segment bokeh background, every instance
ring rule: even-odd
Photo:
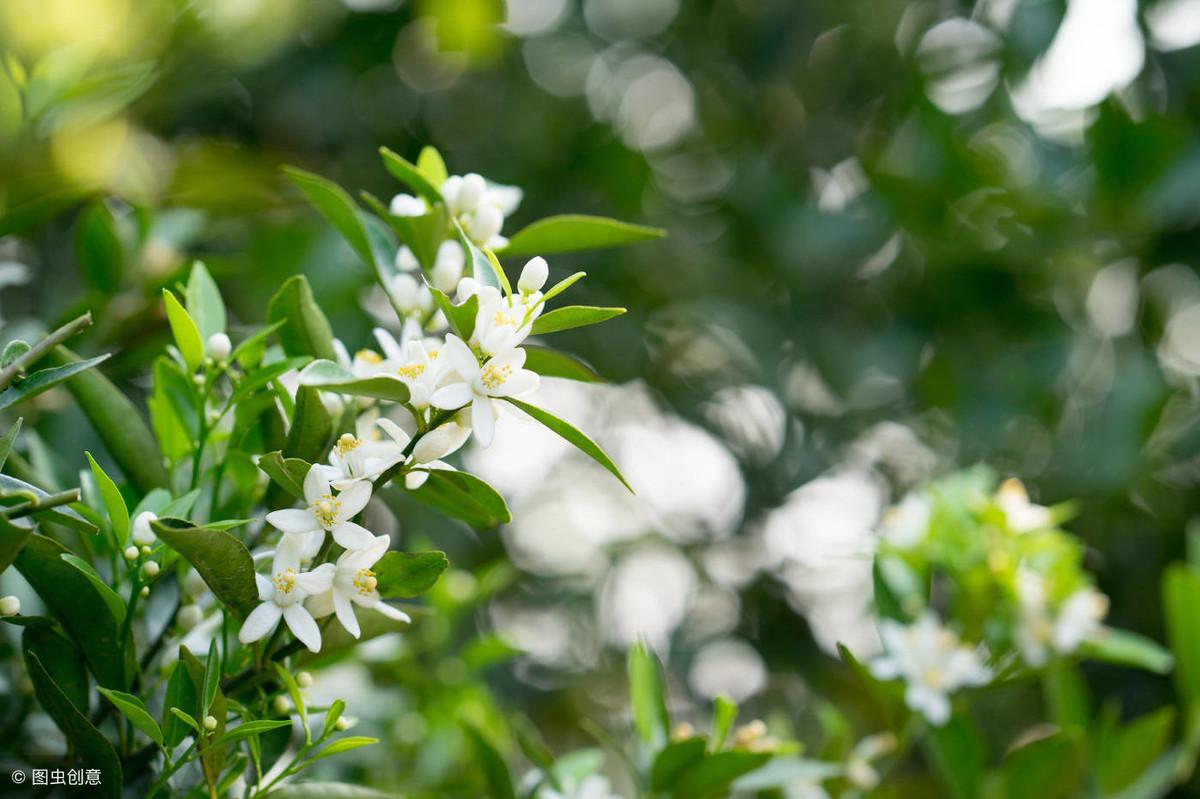
[[[322,673],[314,692],[345,696],[366,727],[390,741],[349,776],[377,785],[453,793],[464,778],[456,716],[467,713],[503,729],[526,715],[559,750],[590,742],[587,726],[619,727],[624,717],[623,649],[643,636],[666,658],[676,712],[705,722],[707,699],[723,691],[810,743],[828,735],[833,711],[866,734],[873,724],[832,653],[836,641],[872,653],[870,547],[880,514],[908,488],[949,469],[983,462],[1024,479],[1039,502],[1078,501],[1070,529],[1085,540],[1114,624],[1162,638],[1157,583],[1165,563],[1182,557],[1200,477],[1197,382],[1200,364],[1200,0],[718,0],[201,0],[10,0],[0,5],[0,306],[5,338],[25,336],[90,307],[98,320],[83,349],[116,353],[105,369],[135,393],[146,390],[148,361],[168,339],[157,293],[198,256],[210,266],[238,323],[260,323],[270,293],[289,274],[307,274],[340,339],[364,346],[374,322],[361,303],[371,275],[280,179],[279,164],[296,164],[385,198],[399,189],[377,161],[380,144],[413,158],[424,143],[440,148],[454,174],[475,171],[526,192],[506,231],[565,210],[607,215],[668,228],[669,239],[629,249],[551,259],[552,277],[587,269],[576,302],[629,307],[623,318],[558,339],[612,381],[601,387],[547,381],[539,398],[608,447],[639,493],[634,496],[546,432],[506,419],[492,450],[466,452],[464,461],[510,497],[514,523],[484,536],[403,504],[377,516],[401,546],[446,548],[454,566],[412,632]],[[46,395],[28,455],[70,485],[92,441],[67,401]],[[1135,713],[1171,701],[1166,678],[1097,666],[1087,670],[1092,690]],[[119,230],[114,258],[92,258],[98,218]],[[1024,713],[1019,697],[996,713]]]

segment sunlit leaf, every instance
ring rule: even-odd
[[[241,541],[224,531],[194,526],[189,522],[177,519],[163,518],[152,522],[152,528],[159,539],[183,556],[197,571],[219,600],[227,606],[239,619],[243,619],[260,603],[254,577],[254,564],[249,552]]]
[[[202,364],[204,356],[204,343],[195,321],[170,290],[164,288],[162,294],[169,324],[177,347],[189,371],[196,371]]]
[[[433,586],[449,564],[444,552],[436,551],[414,553],[391,551],[385,554],[373,568],[377,576],[379,594],[386,598],[403,598],[414,597],[423,593]]]
[[[601,217],[581,215],[558,215],[534,222],[511,236],[509,242],[498,254],[506,256],[535,256],[619,246],[661,238],[667,234],[665,230],[628,223]]]
[[[105,354],[94,358],[39,370],[19,379],[0,394],[0,410],[4,410],[16,404],[32,398],[81,373],[89,370],[108,359],[109,355]]]
[[[328,321],[315,300],[307,280],[303,275],[296,275],[286,280],[270,301],[267,314],[268,320],[273,323],[282,323],[277,332],[285,353],[293,357],[306,355],[318,358],[335,359],[332,332]]]
[[[533,323],[531,332],[535,335],[550,333],[597,324],[626,313],[626,309],[617,307],[571,306],[565,306],[547,312],[539,316]]]
[[[386,400],[403,404],[409,400],[409,388],[397,375],[381,374],[363,378],[356,377],[353,373],[331,360],[316,360],[303,369],[299,376],[300,385],[311,386],[338,393]]]
[[[226,313],[224,303],[219,288],[202,262],[196,261],[193,265],[185,291],[185,298],[187,310],[195,322],[204,341],[216,333],[223,333],[226,329]]]

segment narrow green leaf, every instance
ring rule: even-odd
[[[1175,657],[1176,666],[1174,674],[1178,693],[1185,707],[1194,707],[1200,699],[1200,614],[1196,614],[1196,608],[1200,607],[1200,574],[1183,563],[1176,563],[1167,568],[1162,585],[1164,612],[1168,640]]]
[[[168,481],[164,461],[153,435],[135,406],[122,392],[97,370],[89,370],[74,376],[65,383],[110,453],[134,488],[143,493],[157,487],[167,487]],[[78,358],[66,347],[58,347],[47,357],[58,365],[77,362]]]
[[[91,286],[107,294],[115,293],[121,286],[125,263],[125,259],[122,244],[116,230],[116,222],[105,203],[98,201],[91,205],[80,215],[75,234],[74,246],[76,259],[85,281]]]
[[[140,699],[134,695],[98,686],[97,690],[111,702],[133,725],[161,747],[164,741],[161,730]]]
[[[516,799],[510,774],[502,756],[481,730],[472,724],[463,721],[462,727],[472,744],[483,772],[488,794],[492,799]]]
[[[572,274],[555,285],[545,292],[543,296],[543,302],[547,303],[570,287],[576,282],[586,276],[586,272],[581,271]]]
[[[453,225],[453,232],[467,255],[467,260],[471,275],[482,284],[491,286],[501,291],[505,294],[511,294],[511,287],[506,275],[482,249],[473,242],[459,223],[454,220]]]
[[[269,322],[282,323],[277,332],[285,353],[293,357],[305,355],[326,359],[335,359],[332,331],[328,321],[315,300],[307,279],[302,275],[296,275],[285,281],[270,301],[267,314]]]
[[[511,236],[508,244],[498,252],[505,256],[530,256],[604,248],[632,244],[661,238],[666,235],[666,230],[627,223],[602,217],[581,215],[558,215],[534,222]]]
[[[424,197],[432,203],[438,203],[442,202],[439,188],[433,184],[417,166],[385,147],[381,147],[379,151],[385,166],[390,173],[416,193]]]
[[[1097,782],[1105,794],[1114,794],[1130,785],[1141,775],[1147,771],[1162,754],[1170,743],[1175,724],[1176,710],[1172,707],[1165,707],[1142,716],[1117,729],[1105,731],[1099,736],[1095,758]]]
[[[392,551],[385,554],[373,569],[377,576],[379,593],[386,598],[407,598],[419,595],[430,589],[449,565],[445,553],[440,551],[433,551],[414,553]]]
[[[185,299],[187,310],[194,320],[205,343],[213,334],[226,332],[226,311],[219,288],[202,262],[196,261],[193,265],[185,291]]]
[[[117,543],[123,546],[130,532],[130,517],[126,503],[114,481],[103,471],[90,452],[85,452],[93,476],[99,488]]]
[[[301,368],[312,360],[307,356],[301,355],[262,365],[242,378],[238,383],[230,399],[231,403],[239,403],[257,391],[266,387],[273,381],[290,371]]]
[[[443,185],[448,178],[448,171],[441,155],[436,148],[428,145],[422,148],[417,161],[417,170],[432,186],[439,187]]]
[[[0,354],[0,368],[4,368],[9,366],[27,353],[32,349],[31,345],[25,341],[20,339],[14,339],[6,344]]]
[[[276,451],[264,454],[258,459],[258,467],[264,472],[277,484],[298,499],[303,499],[303,481],[310,467],[309,463],[295,458],[284,459],[281,452]]]
[[[224,746],[237,742],[246,738],[286,727],[290,727],[292,723],[290,720],[252,720],[239,725],[213,741],[213,746]]]
[[[163,711],[162,727],[165,746],[175,747],[187,736],[189,727],[193,732],[200,733],[200,726],[190,713],[197,711],[198,703],[197,692],[184,664],[177,662],[174,666],[168,680],[163,702]]]
[[[266,340],[286,323],[281,319],[259,329],[239,343],[231,352],[229,360],[237,363],[247,370],[257,366],[261,361],[266,348]]]
[[[204,680],[201,697],[201,715],[207,715],[215,699],[220,682],[222,668],[220,654],[215,638],[210,644],[206,659],[204,675]]]
[[[589,456],[612,474],[632,493],[634,492],[616,465],[602,449],[589,437],[565,421],[547,411],[511,397],[506,397],[505,400],[517,407]]]
[[[576,357],[554,349],[527,344],[524,348],[526,353],[525,368],[545,377],[555,377],[583,382],[602,383],[606,381],[590,366]]]
[[[55,506],[44,510],[36,511],[34,515],[39,518],[44,518],[90,534],[97,532],[97,527],[82,516],[75,510],[67,506]],[[44,499],[50,495],[46,491],[9,475],[0,474],[0,496],[21,498],[36,501]]]
[[[376,265],[375,257],[367,231],[359,214],[358,206],[347,192],[335,183],[318,175],[293,167],[284,167],[283,172],[307,197],[311,203],[326,220],[332,224],[363,261],[374,269]]]
[[[656,748],[667,741],[670,724],[665,698],[658,659],[648,650],[644,643],[638,642],[628,651],[627,670],[632,711],[635,730],[642,741]]]
[[[311,762],[317,760],[378,743],[380,739],[362,736],[350,736],[334,740],[310,758]]]
[[[722,749],[735,720],[738,710],[738,705],[731,699],[723,695],[719,695],[714,699],[712,740],[711,751],[717,751]]]
[[[409,399],[409,391],[407,386],[398,375],[381,374],[365,378],[358,378],[348,370],[331,360],[316,360],[303,369],[299,376],[300,385],[311,386],[338,393],[386,400],[399,403],[406,403]]]
[[[216,728],[210,732],[206,730],[199,733],[198,737],[202,766],[206,782],[216,784],[219,780],[226,761],[226,750],[224,746],[214,746],[213,742],[221,737],[225,731],[228,712],[228,702],[219,688],[208,713],[218,722]],[[179,662],[183,664],[193,687],[194,695],[199,697],[203,690],[205,666],[182,644],[179,649]]]
[[[306,742],[311,741],[311,732],[308,726],[306,705],[301,691],[298,684],[286,667],[279,663],[274,663],[275,669],[278,678],[287,691],[300,718],[301,724],[305,731]]]
[[[1115,664],[1140,668],[1160,674],[1168,674],[1174,665],[1174,658],[1170,651],[1152,640],[1134,632],[1110,628],[1105,628],[1097,637],[1084,643],[1079,650],[1083,656]]]
[[[2,392],[0,392],[0,410],[4,410],[16,404],[32,398],[77,375],[93,368],[109,358],[108,353],[97,357],[60,366],[38,370],[18,380]]]
[[[671,791],[678,779],[685,773],[697,766],[705,757],[706,742],[704,738],[698,736],[670,742],[659,751],[653,762],[650,773],[650,786],[652,791],[659,792]]]
[[[478,313],[479,300],[477,295],[473,295],[459,305],[455,305],[446,294],[429,285],[429,290],[433,297],[436,305],[446,317],[452,330],[464,341],[469,341],[474,329]]]
[[[345,708],[345,702],[340,699],[336,699],[327,710],[322,729],[324,734],[331,734],[335,729],[336,723],[343,713]]]
[[[188,727],[197,733],[201,733],[201,728],[197,720],[190,715],[179,708],[172,705],[169,709],[170,714],[184,723]],[[186,734],[182,737],[187,737]]]
[[[333,422],[322,401],[318,389],[308,386],[300,386],[297,392],[292,421],[283,451],[285,456],[304,460],[310,462],[322,461],[328,455],[333,433]]]
[[[600,323],[626,313],[626,309],[617,307],[571,306],[565,306],[542,314],[534,321],[531,331],[534,335],[546,334]]]
[[[183,556],[197,571],[219,600],[227,606],[239,619],[243,619],[259,604],[258,593],[254,577],[254,564],[249,552],[241,541],[224,531],[193,526],[190,522],[178,519],[162,518],[152,522],[152,528],[159,539]]]
[[[85,658],[77,646],[48,624],[23,627],[21,639],[22,650],[26,658],[32,653],[36,655],[55,682],[80,713],[86,716],[90,713],[90,689]]]
[[[204,344],[195,321],[170,290],[163,288],[163,299],[170,327],[176,344],[189,371],[196,371],[202,364],[204,356]]]
[[[101,773],[100,784],[90,795],[110,799],[121,799],[123,776],[120,762],[111,744],[76,707],[52,678],[36,654],[31,652],[26,655],[27,668],[39,702],[72,744],[78,757],[90,768],[98,769]]]
[[[123,622],[126,614],[126,606],[121,598],[112,587],[108,585],[94,568],[88,563],[74,554],[65,553],[61,555],[62,559],[82,572],[94,586],[100,597],[105,603],[114,618],[119,622]]]
[[[29,539],[34,530],[34,522],[30,519],[9,519],[0,513],[0,573],[6,570],[14,561]]]
[[[409,492],[414,498],[454,518],[462,520],[476,530],[489,530],[511,521],[511,514],[503,496],[483,480],[467,472],[436,468],[428,470],[428,479],[418,488]]]

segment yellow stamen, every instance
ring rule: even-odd
[[[377,587],[377,579],[374,572],[366,568],[359,569],[353,581],[354,586],[360,595],[367,596],[371,594]]]
[[[383,360],[381,355],[370,349],[363,348],[355,353],[355,360],[362,360],[372,364],[378,364]]]
[[[358,447],[363,442],[352,434],[346,433],[338,438],[337,447],[337,451],[340,456],[344,456]]]
[[[285,594],[289,594],[294,590],[296,582],[296,573],[293,568],[289,568],[284,571],[276,573],[272,581],[277,591]]]
[[[490,390],[495,390],[504,384],[511,376],[513,371],[511,365],[506,365],[499,367],[490,364],[483,369],[480,380],[486,388]]]
[[[329,528],[334,524],[341,506],[341,502],[330,494],[326,494],[320,499],[312,505],[312,510],[317,519],[324,527]]]
[[[397,369],[397,373],[403,378],[414,379],[420,376],[425,370],[425,365],[420,363],[402,366]]]

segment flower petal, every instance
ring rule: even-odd
[[[307,594],[312,595],[319,594],[329,590],[332,584],[337,567],[331,563],[326,563],[308,572],[299,573],[296,577],[297,585]]]
[[[388,418],[384,417],[377,420],[377,425],[384,430],[393,441],[402,449],[407,446],[412,437],[394,421]]]
[[[372,493],[372,485],[368,482],[357,482],[341,493],[337,497],[341,504],[337,516],[338,521],[348,521],[362,511],[370,500]]]
[[[274,590],[274,586],[270,579],[264,575],[256,573],[254,576],[260,600],[265,601],[269,600],[273,596]]]
[[[360,628],[354,611],[352,602],[343,595],[339,593],[335,593],[334,598],[334,606],[337,618],[346,631],[356,638],[360,637]]]
[[[310,468],[305,478],[303,485],[303,490],[305,501],[311,505],[322,497],[330,493],[330,488],[328,480],[322,470]]]
[[[494,437],[495,427],[495,411],[492,405],[492,400],[485,397],[474,397],[471,407],[472,428],[479,444],[484,448],[489,447]]]
[[[540,376],[530,370],[520,369],[513,373],[511,377],[503,383],[497,396],[520,396],[536,390],[540,384]]]
[[[322,618],[329,615],[334,612],[334,594],[333,590],[328,590],[310,597],[304,603],[305,607],[314,618]]]
[[[448,334],[445,341],[444,351],[452,368],[465,380],[471,380],[481,371],[477,358],[467,345],[456,335]]]
[[[264,602],[254,609],[243,623],[238,635],[240,641],[245,645],[261,639],[273,631],[277,625],[282,614],[280,607],[273,602]]]
[[[434,392],[430,397],[429,404],[437,408],[448,410],[452,410],[460,408],[471,402],[473,393],[469,384],[465,382],[458,382],[443,387]]]
[[[351,522],[344,522],[332,530],[333,538],[339,545],[349,550],[365,549],[371,545],[375,538],[372,533],[359,525]]]
[[[428,479],[429,473],[423,470],[409,472],[405,477],[405,487],[409,490],[415,490],[420,488]]]
[[[373,609],[392,619],[407,622],[411,622],[411,618],[404,612],[387,604],[386,602],[378,601],[373,607]]]
[[[293,604],[286,607],[283,611],[283,618],[294,635],[312,652],[319,652],[321,647],[321,635],[318,626],[310,613],[300,604]]]
[[[307,510],[297,509],[286,509],[269,512],[266,517],[267,523],[285,533],[306,533],[322,529],[314,514]],[[311,469],[310,474],[317,470]]]

